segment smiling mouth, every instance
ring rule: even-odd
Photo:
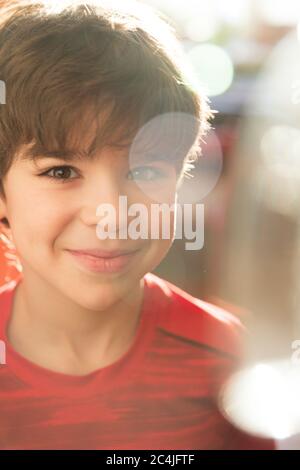
[[[65,250],[70,253],[75,260],[82,266],[90,271],[95,272],[105,272],[110,273],[119,272],[123,270],[130,262],[135,255],[139,250],[124,252],[126,251],[115,251],[107,252],[109,251],[91,250]]]
[[[77,249],[75,250],[71,249],[67,251],[79,254],[91,256],[99,258],[112,258],[129,254],[136,252],[138,250],[110,250],[90,249]]]

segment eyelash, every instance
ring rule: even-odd
[[[58,182],[64,183],[68,181],[70,179],[68,178],[60,178],[53,176],[52,177],[49,173],[54,170],[62,170],[60,169],[66,170],[66,169],[71,171],[72,170],[76,172],[77,170],[70,166],[65,165],[63,166],[56,166],[52,167],[46,171],[38,175],[39,176],[46,177],[57,181]],[[73,179],[75,178],[70,178]]]
[[[58,182],[64,183],[75,178],[60,178],[53,176],[52,177],[49,173],[54,170],[68,170],[78,172],[72,167],[67,165],[64,165],[60,166],[56,166],[52,167],[46,171],[38,175],[52,179]],[[154,179],[160,178],[165,176],[165,174],[162,170],[145,166],[143,167],[139,167],[129,172],[129,175],[131,172],[131,174],[139,170],[149,170],[155,173],[155,174],[154,178],[149,181],[151,181]],[[134,178],[129,178],[132,179]],[[145,180],[148,181],[150,180]]]

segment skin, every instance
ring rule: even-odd
[[[129,205],[136,202],[145,204],[150,211],[151,203],[158,201],[173,204],[177,199],[176,186],[177,182],[175,169],[167,162],[144,163],[149,170],[137,170],[144,162],[129,164],[128,150],[107,147],[100,151],[93,160],[75,158],[72,162],[50,157],[40,159],[37,163],[23,158],[25,146],[21,148],[3,181],[4,193],[0,200],[0,217],[6,217],[10,225],[10,236],[13,241],[23,269],[23,278],[16,289],[7,334],[11,346],[25,358],[38,365],[53,371],[73,375],[84,375],[115,362],[128,350],[134,339],[140,315],[144,291],[143,276],[154,269],[166,255],[172,244],[174,236],[174,218],[170,222],[170,239],[100,240],[95,233],[99,219],[96,215],[96,208],[103,202],[112,204],[117,208],[119,195],[127,195]],[[81,266],[65,249],[84,249],[85,248],[114,249],[139,249],[132,261],[123,271],[116,273],[94,273]],[[52,168],[63,164],[73,168],[62,173],[68,178],[63,183],[59,176],[62,172]],[[47,170],[57,178],[39,176]],[[84,150],[89,143],[88,138],[81,144]],[[152,177],[156,173],[151,168],[162,172],[159,177]]]

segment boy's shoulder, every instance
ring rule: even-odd
[[[162,330],[178,338],[179,340],[204,346],[224,354],[232,356],[236,358],[241,356],[242,350],[243,338],[246,331],[243,325],[237,317],[222,308],[197,298],[188,293],[182,289],[152,273],[146,273],[145,279],[152,292],[152,301],[158,311],[158,327]]]

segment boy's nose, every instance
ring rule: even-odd
[[[109,177],[102,177],[87,186],[84,191],[80,203],[81,204],[80,215],[81,221],[86,225],[95,226],[100,222],[101,218],[100,214],[101,212],[99,208],[101,207],[107,211],[108,207],[110,211],[115,211],[117,224],[119,219],[119,212],[122,212],[124,207],[124,203],[122,204],[121,200],[128,197],[126,195],[122,190],[121,184]],[[123,199],[119,197],[123,195]]]

